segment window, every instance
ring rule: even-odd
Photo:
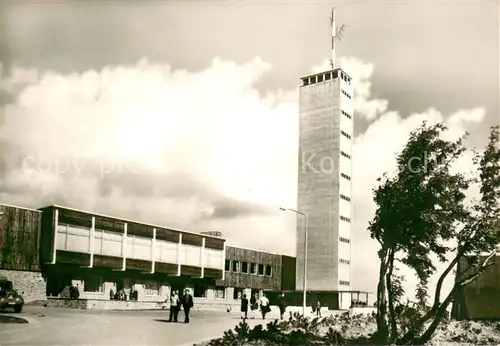
[[[331,78],[331,73],[326,73],[325,76],[325,80],[330,80]]]
[[[342,90],[341,91],[347,98],[351,99],[351,97],[346,91]]]
[[[318,82],[322,82],[323,80],[323,75],[318,75],[317,78]]]
[[[351,219],[343,216],[340,216],[340,219],[343,221],[350,223],[351,220],[349,220]]]
[[[351,115],[350,115],[346,112],[343,110],[341,110],[341,114],[342,114],[348,118],[348,119],[352,119]]]
[[[338,239],[342,242],[346,243],[350,243],[350,240],[346,238],[342,237],[341,237]]]
[[[231,265],[230,260],[226,259],[225,262],[225,271],[230,271]]]
[[[346,138],[351,139],[351,136],[345,132],[341,130],[341,134],[346,137]]]
[[[232,261],[232,271],[236,273],[240,272],[240,262],[238,261]]]
[[[257,264],[255,263],[251,263],[250,266],[250,274],[255,275],[257,274]]]
[[[350,264],[350,261],[349,260],[341,259],[343,258],[339,259],[339,262],[342,264]]]
[[[221,286],[217,286],[214,291],[216,300],[217,299],[225,299],[226,294],[225,287]]]
[[[341,280],[339,281],[340,285],[347,286],[351,285],[350,284],[350,282],[348,281],[343,281]]]
[[[272,269],[271,265],[266,265],[265,270],[265,275],[268,276],[272,276]]]
[[[87,292],[102,293],[103,289],[104,283],[101,277],[86,277],[84,281],[84,291]]]
[[[202,283],[195,283],[194,285],[194,289],[193,296],[195,297],[202,298],[206,298],[207,290],[207,285]]]
[[[258,267],[258,275],[264,275],[264,266],[263,264],[259,264]]]
[[[248,273],[248,262],[242,262],[241,265],[241,272],[244,273]]]
[[[233,295],[233,299],[241,299],[243,293],[243,289],[241,288],[234,288]]]
[[[350,198],[346,196],[341,194],[340,197],[340,198],[349,202],[350,200]]]
[[[145,295],[150,296],[158,296],[160,295],[161,287],[162,287],[161,283],[148,281],[149,282],[145,282],[144,285]]]
[[[340,151],[341,155],[349,159],[352,157],[348,154],[342,151],[341,152]]]
[[[341,177],[348,180],[351,180],[351,177],[343,173],[341,173]]]

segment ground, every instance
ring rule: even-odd
[[[91,311],[62,308],[55,308],[26,306],[23,312],[19,314],[8,312],[0,313],[0,322],[10,320],[4,316],[25,318],[29,323],[24,324],[16,323],[0,323],[0,345],[167,345],[192,345],[201,341],[221,336],[225,330],[232,329],[240,320],[237,313],[193,311],[190,324],[178,323],[167,323],[169,310],[157,311]],[[249,320],[249,324],[254,325],[263,321],[259,319]],[[179,320],[183,321],[184,316],[182,310],[179,314]]]

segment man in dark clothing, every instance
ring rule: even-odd
[[[242,316],[241,318],[245,320],[248,318],[248,306],[249,302],[245,294],[244,293],[241,302],[241,308]]]
[[[279,303],[280,317],[281,321],[283,318],[283,316],[286,310],[286,306],[285,297],[284,293],[282,293],[279,299]]]
[[[184,323],[189,323],[189,315],[190,309],[194,306],[193,299],[192,295],[190,293],[188,288],[187,290],[186,288],[185,293],[182,298],[182,305],[184,312],[185,316],[185,320]]]

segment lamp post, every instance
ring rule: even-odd
[[[307,260],[308,254],[307,256],[308,250],[308,216],[306,213],[292,209],[288,208],[284,208],[280,207],[281,212],[282,211],[290,211],[300,215],[304,216],[305,223],[304,224],[304,237],[305,235],[304,244],[304,259],[303,282],[303,314],[305,317],[306,305],[307,277]]]

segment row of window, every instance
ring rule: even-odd
[[[350,284],[350,282],[349,281],[345,281],[341,280],[339,281],[340,285],[342,285],[349,286]]]
[[[341,134],[346,137],[346,138],[351,139],[351,136],[345,132],[341,130]]]
[[[343,110],[341,110],[341,114],[342,114],[348,118],[348,119],[352,119],[352,116],[348,114],[348,113]]]
[[[343,73],[341,71],[340,75],[342,79],[350,85],[351,83],[351,78],[348,77]]]
[[[350,202],[351,199],[348,197],[344,195],[340,194],[340,198],[346,201]]]
[[[340,151],[341,155],[347,158],[348,159],[352,158],[351,157],[350,155],[342,151]]]
[[[230,271],[235,273],[252,274],[250,275],[272,276],[272,269],[271,265],[267,265],[254,263],[250,263],[245,261],[241,261],[231,260],[226,259],[225,264],[225,271]]]
[[[350,261],[349,260],[341,259],[343,258],[339,259],[339,262],[342,264],[350,264]]]
[[[347,180],[351,180],[351,177],[350,176],[343,173],[341,173],[341,177],[347,179]]]
[[[346,243],[350,243],[350,240],[347,238],[341,237],[338,239],[342,242]]]
[[[98,276],[92,276],[90,277],[84,277],[84,283],[83,288],[85,293],[104,293],[104,285],[105,281],[102,277]],[[161,294],[162,282],[146,281],[141,281],[133,283],[141,283],[144,287],[144,294],[148,296],[160,296]],[[132,282],[128,282],[125,286],[132,287]]]
[[[346,91],[342,90],[341,91],[347,98],[351,99],[351,97]]]
[[[343,221],[350,223],[351,220],[349,220],[351,219],[343,216],[340,216],[340,219]]]

